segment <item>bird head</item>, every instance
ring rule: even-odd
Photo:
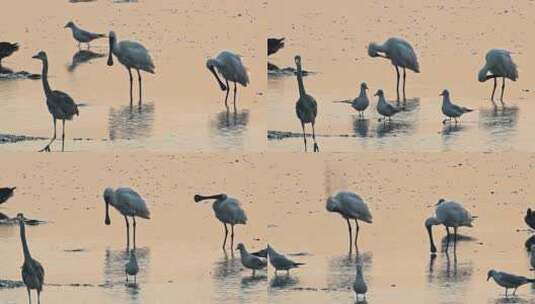
[[[111,188],[106,188],[103,195],[105,203],[105,224],[110,226],[111,222],[109,215],[109,206],[112,202],[113,200],[114,190]]]
[[[300,55],[296,55],[294,58],[296,65],[299,65],[300,67],[301,63],[301,57]]]
[[[70,21],[63,27],[66,28],[73,28],[74,27],[74,23],[71,21]]]
[[[326,209],[330,212],[337,212],[337,208],[338,202],[335,198],[336,197],[330,196],[327,200],[326,205]]]
[[[492,269],[488,271],[487,277],[487,281],[494,275],[496,271]]]
[[[236,250],[246,249],[245,248],[245,247],[243,243],[239,243],[236,248]]]
[[[361,89],[366,90],[368,90],[369,89],[366,83],[364,82],[362,82],[361,85]]]
[[[226,85],[222,82],[217,73],[215,69],[217,67],[219,67],[220,63],[218,60],[211,58],[209,58],[206,62],[206,66],[209,71],[213,74],[217,81],[220,86],[220,88],[222,91],[226,91],[228,89]]]
[[[377,43],[373,42],[371,42],[368,46],[368,55],[371,57],[376,57],[380,56],[378,52],[378,48],[379,48]]]
[[[382,89],[380,89],[373,95],[375,96],[384,97],[384,93]]]
[[[436,206],[438,206],[446,201],[446,200],[442,198],[441,197],[435,205]]]
[[[35,55],[31,57],[34,59],[38,59],[43,61],[47,60],[47,56],[46,52],[42,51],[40,51]]]

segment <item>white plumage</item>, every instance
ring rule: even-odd
[[[237,83],[241,84],[244,88],[248,85],[249,81],[247,70],[241,60],[241,56],[230,51],[222,51],[214,58],[208,59],[206,63],[207,68],[211,71],[218,82],[222,91],[226,91],[225,104],[228,107],[227,101],[230,89],[229,82],[234,82],[234,105],[236,108],[236,103]],[[218,73],[225,79],[226,85],[219,79]]]
[[[501,49],[492,49],[485,55],[485,63],[481,70],[479,71],[478,75],[478,79],[481,83],[490,79],[494,79],[494,83],[493,90],[491,96],[491,100],[494,104],[494,94],[496,89],[497,83],[496,78],[503,77],[501,96],[500,100],[503,106],[503,98],[505,87],[505,79],[507,78],[513,81],[517,81],[518,77],[517,65],[513,61],[511,56],[511,52]]]
[[[347,222],[349,233],[349,245],[351,250],[352,234],[350,219],[355,221],[356,228],[355,243],[355,247],[357,247],[357,242],[359,229],[358,220],[368,223],[372,223],[372,216],[367,205],[359,195],[352,192],[342,191],[328,198],[326,204],[326,209],[330,212],[335,212],[340,214]]]
[[[437,225],[445,225],[449,237],[449,228],[454,227],[454,242],[456,243],[458,227],[472,227],[472,222],[474,218],[467,209],[464,208],[460,203],[453,201],[447,201],[441,198],[436,205],[435,215],[426,219],[425,224],[429,236],[431,252],[435,254],[436,250],[432,235],[432,226]]]

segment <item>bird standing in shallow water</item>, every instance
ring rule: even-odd
[[[4,188],[0,188],[0,204],[2,204],[4,203],[10,198],[14,195],[14,190],[17,188],[15,187],[2,187]]]
[[[497,78],[502,77],[502,89],[500,99],[502,106],[505,106],[503,99],[506,78],[515,81],[518,79],[517,65],[513,62],[510,51],[499,49],[492,49],[485,55],[485,64],[478,74],[478,79],[480,82],[484,82],[490,79],[494,79],[494,83],[491,98],[492,103],[496,108],[496,104],[494,101],[494,96],[497,84]]]
[[[48,80],[48,63],[47,54],[43,51],[41,51],[31,58],[41,60],[43,65],[42,76],[42,81],[48,109],[52,116],[54,128],[53,136],[51,140],[40,152],[45,151],[50,153],[50,146],[56,139],[56,120],[62,120],[62,152],[64,151],[65,135],[65,120],[71,120],[75,115],[79,116],[78,106],[69,95],[61,91],[51,89]]]
[[[105,203],[105,224],[110,226],[111,222],[109,215],[109,205],[111,205],[123,215],[126,223],[127,237],[127,248],[129,248],[130,241],[129,234],[130,229],[128,218],[128,216],[132,217],[133,223],[133,247],[136,248],[136,217],[147,219],[150,219],[150,212],[145,201],[137,192],[130,188],[124,187],[115,190],[111,188],[106,188],[103,195]]]
[[[359,116],[361,117],[365,116],[363,114],[369,105],[369,99],[367,95],[368,85],[364,82],[362,83],[361,83],[359,96],[355,98],[352,102],[352,107],[357,111],[358,111]]]
[[[219,194],[208,196],[198,195],[198,194],[194,196],[194,202],[199,202],[212,199],[214,200],[213,207],[214,212],[217,219],[224,224],[225,234],[224,241],[222,247],[225,251],[226,239],[227,241],[228,231],[227,224],[230,224],[231,228],[231,250],[233,249],[234,233],[234,225],[241,224],[245,225],[247,221],[247,217],[244,211],[241,207],[239,203],[236,199],[229,197],[225,194]]]
[[[386,59],[390,59],[393,66],[395,66],[397,77],[397,84],[396,88],[397,94],[397,102],[400,102],[399,86],[400,76],[399,68],[403,68],[403,101],[406,102],[405,87],[406,89],[406,69],[412,70],[416,73],[420,73],[419,65],[416,54],[412,46],[404,39],[394,37],[386,40],[386,42],[381,45],[374,42],[370,43],[368,47],[368,53],[370,57],[382,57]]]
[[[43,288],[45,272],[41,264],[37,260],[33,259],[30,253],[27,242],[26,238],[25,227],[25,219],[23,214],[19,213],[17,216],[20,228],[20,235],[23,251],[24,257],[24,261],[21,272],[23,281],[27,289],[28,296],[30,304],[31,304],[31,290],[34,289],[37,291],[38,303],[40,303],[40,294]]]
[[[508,289],[514,289],[513,297],[516,293],[517,288],[528,283],[535,283],[535,279],[530,279],[523,276],[520,276],[504,272],[497,271],[492,268],[488,273],[487,281],[492,277],[496,283],[500,286],[505,288],[505,296],[507,297]]]
[[[226,107],[228,110],[228,105],[227,101],[230,90],[229,81],[234,83],[234,109],[236,112],[236,105],[237,83],[241,84],[243,87],[247,87],[249,81],[249,77],[246,69],[239,55],[229,51],[223,51],[214,58],[207,59],[206,66],[215,77],[222,91],[226,91],[225,102]],[[225,80],[227,84],[223,84],[218,75],[218,72]]]
[[[2,42],[0,42],[0,68],[2,65],[2,59],[8,57],[14,53],[16,51],[18,51],[19,47],[20,46],[16,43]]]
[[[295,262],[289,259],[285,256],[277,252],[269,245],[267,246],[267,250],[268,258],[270,263],[275,269],[275,276],[279,270],[283,270],[287,271],[288,276],[289,275],[289,271],[294,268],[297,268],[305,263],[301,263]]]
[[[457,123],[457,119],[461,117],[463,114],[474,111],[472,109],[460,106],[457,105],[452,103],[450,99],[450,95],[448,90],[444,90],[439,96],[443,96],[442,111],[443,114],[448,117],[448,118],[451,123],[451,119],[454,118],[455,122],[456,123]],[[447,121],[445,120],[447,119],[443,120],[443,124]]]
[[[267,261],[256,256],[248,252],[245,247],[241,242],[237,246],[236,250],[240,250],[240,257],[242,265],[247,268],[252,270],[252,274],[253,278],[255,276],[255,272],[256,270],[260,270],[266,267],[267,265]]]
[[[74,22],[70,21],[63,27],[66,28],[70,28],[72,32],[73,37],[77,42],[78,40],[78,48],[80,48],[81,44],[82,43],[86,43],[88,48],[90,47],[90,42],[96,39],[106,37],[106,35],[105,34],[93,33],[82,29],[77,26]]]
[[[297,102],[295,107],[297,116],[300,120],[303,132],[303,136],[305,148],[305,153],[307,150],[307,144],[305,130],[305,124],[310,123],[312,127],[312,133],[314,144],[314,152],[319,152],[319,148],[316,141],[315,132],[315,122],[317,114],[317,103],[315,99],[311,96],[306,93],[304,88],[302,66],[301,62],[301,58],[298,54],[295,58],[295,61],[297,69],[296,73],[298,84],[299,94],[299,98]]]
[[[127,68],[129,74],[130,84],[130,102],[133,103],[133,81],[131,69],[136,70],[138,75],[139,89],[139,102],[141,105],[142,99],[142,81],[140,71],[144,71],[155,75],[155,67],[148,51],[143,45],[137,42],[125,40],[118,42],[116,33],[110,30],[109,37],[109,47],[108,66],[112,66],[114,63],[112,54],[115,55],[120,63]]]
[[[378,100],[376,108],[378,113],[383,116],[384,120],[385,123],[388,116],[388,120],[391,120],[391,117],[401,111],[401,109],[392,105],[387,102],[386,101],[383,90],[379,89],[374,96],[378,96]]]

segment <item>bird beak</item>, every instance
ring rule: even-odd
[[[492,277],[489,275],[488,274],[487,281],[490,281],[488,280]]]
[[[442,93],[438,96],[444,96],[444,93]]]
[[[35,55],[31,57],[34,59],[39,59],[38,55]]]
[[[109,54],[107,64],[108,66],[112,66],[113,65],[113,61],[112,50],[114,42],[112,37],[109,37]]]
[[[226,91],[227,89],[226,85],[221,81],[218,75],[215,70],[214,66],[212,66],[209,68],[211,72],[215,77],[218,83],[219,84],[222,91]]]
[[[106,202],[106,208],[105,223],[106,225],[110,225],[111,223],[111,221],[109,215],[109,203]]]
[[[378,96],[378,93],[375,93],[374,96]]]

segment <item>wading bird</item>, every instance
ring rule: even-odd
[[[285,46],[285,41],[284,43],[285,38],[284,37],[282,38],[268,38],[267,43],[267,55],[269,56],[275,53]]]
[[[75,115],[79,115],[78,107],[72,98],[67,94],[61,91],[51,89],[48,80],[48,63],[47,54],[43,51],[41,51],[31,58],[41,60],[43,65],[42,76],[42,81],[48,109],[53,118],[54,131],[52,139],[40,152],[45,151],[50,153],[50,145],[56,140],[56,120],[62,120],[62,152],[64,151],[65,135],[65,120],[71,120]]]
[[[360,88],[360,92],[359,96],[355,98],[352,102],[352,107],[357,111],[358,111],[359,116],[363,116],[364,111],[368,108],[369,104],[369,100],[367,94],[368,87],[366,83],[362,82]]]
[[[358,194],[351,192],[346,192],[342,191],[328,198],[326,204],[326,209],[330,212],[335,212],[340,214],[347,222],[349,234],[349,247],[351,252],[352,244],[352,229],[350,221],[352,218],[355,222],[355,230],[356,230],[354,242],[355,248],[357,248],[357,244],[359,229],[358,219],[367,223],[372,223],[372,216],[365,201]]]
[[[241,56],[229,51],[223,51],[214,58],[207,59],[206,66],[216,79],[222,91],[226,91],[225,102],[226,109],[228,106],[227,102],[230,90],[229,81],[234,83],[234,107],[236,110],[236,105],[237,83],[241,84],[244,88],[249,84],[249,78],[246,69],[241,60]],[[225,79],[226,85],[222,82],[218,75],[218,73]]]
[[[401,109],[392,105],[387,102],[386,101],[383,90],[379,89],[374,96],[378,96],[378,100],[376,108],[378,113],[383,116],[385,123],[387,116],[390,121],[392,116],[400,112],[402,110]]]
[[[363,275],[362,269],[362,265],[359,263],[357,263],[356,270],[356,277],[353,285],[353,289],[355,293],[356,297],[356,302],[360,301],[359,300],[359,295],[363,295],[365,301],[366,299],[366,294],[368,289],[365,281]]]
[[[480,82],[484,82],[490,79],[494,79],[494,83],[491,98],[492,103],[496,106],[494,99],[497,83],[497,78],[502,78],[502,87],[500,101],[503,107],[504,105],[503,98],[505,87],[505,80],[507,78],[515,82],[518,78],[517,65],[513,62],[510,51],[500,49],[492,49],[485,55],[485,64],[478,74],[478,79]]]
[[[19,49],[19,45],[16,43],[4,42],[0,42],[0,68],[2,65],[2,59],[7,57],[11,55],[16,51]]]
[[[130,188],[124,187],[115,190],[111,188],[106,188],[103,195],[105,203],[105,224],[110,226],[111,222],[109,215],[109,205],[111,205],[124,216],[126,224],[127,238],[127,248],[129,248],[129,242],[130,240],[129,235],[130,227],[128,217],[132,217],[133,225],[133,247],[136,248],[136,217],[146,219],[150,219],[150,212],[145,201],[137,192]]]
[[[72,32],[73,37],[78,43],[78,48],[80,48],[81,44],[82,43],[86,43],[88,48],[90,47],[90,42],[96,39],[106,37],[106,35],[105,34],[95,33],[90,32],[80,28],[75,24],[71,21],[70,21],[63,27],[66,28],[70,28]]]
[[[135,249],[131,249],[133,250],[130,250],[130,254],[129,261],[125,264],[125,268],[126,280],[128,283],[128,276],[134,276],[134,283],[136,283],[137,275],[139,271],[139,267],[135,253]]]
[[[139,104],[142,100],[142,81],[140,73],[140,70],[150,73],[155,74],[155,67],[148,51],[143,45],[137,42],[125,40],[118,42],[115,32],[110,31],[109,36],[109,47],[108,66],[113,66],[113,58],[112,54],[116,56],[117,60],[128,70],[130,82],[130,101],[133,102],[133,95],[132,91],[133,85],[133,81],[131,69],[136,70],[138,75],[139,89]]]
[[[255,276],[255,272],[256,270],[260,270],[266,267],[267,265],[267,261],[256,256],[248,252],[245,247],[241,242],[237,246],[236,250],[240,250],[240,257],[242,265],[247,268],[252,270],[252,274],[253,278]]]
[[[14,190],[17,188],[15,187],[2,187],[4,188],[0,188],[0,204],[2,204],[4,203],[10,198],[14,195]]]
[[[406,89],[406,68],[416,73],[420,73],[419,65],[416,54],[412,46],[404,39],[394,37],[386,40],[386,42],[381,45],[374,42],[370,43],[368,47],[368,54],[372,57],[382,57],[386,59],[390,59],[393,66],[395,66],[397,77],[397,84],[396,88],[397,92],[397,102],[400,102],[399,86],[400,78],[400,73],[399,68],[403,68],[403,101],[406,102],[405,87]]]
[[[43,267],[37,260],[33,259],[30,253],[27,242],[26,238],[25,227],[25,219],[23,214],[19,213],[17,216],[20,228],[20,236],[23,250],[24,258],[24,262],[22,266],[22,278],[27,290],[29,302],[31,304],[31,290],[34,289],[37,291],[38,303],[40,303],[40,293],[42,292],[44,280],[45,272]]]
[[[288,276],[289,275],[289,271],[294,268],[297,268],[302,265],[306,265],[303,263],[294,262],[283,255],[276,252],[269,244],[267,247],[268,258],[270,263],[275,269],[275,276],[279,270],[283,270],[287,271]]]
[[[454,246],[456,246],[457,236],[457,231],[459,227],[473,227],[472,222],[474,218],[467,209],[464,208],[460,203],[453,201],[447,201],[441,198],[436,205],[435,215],[426,219],[425,224],[428,233],[430,244],[430,250],[433,255],[437,251],[433,240],[432,231],[432,226],[437,225],[444,225],[447,232],[447,239],[449,243],[450,233],[449,228],[453,226],[454,232]]]
[[[443,120],[443,125],[448,119],[451,123],[451,119],[454,118],[455,122],[456,123],[457,123],[457,119],[461,117],[463,114],[474,111],[472,109],[460,106],[457,105],[452,103],[450,99],[450,95],[448,90],[443,90],[443,92],[439,96],[443,96],[442,109],[442,113],[449,118]]]
[[[530,228],[535,229],[535,212],[533,212],[531,208],[528,208],[525,216],[524,219],[525,222]]]
[[[517,288],[528,283],[535,283],[535,279],[530,279],[526,277],[498,271],[491,269],[488,273],[487,281],[492,277],[496,283],[500,286],[505,288],[505,296],[507,297],[508,289],[514,289],[513,297],[516,293]]]
[[[301,58],[298,54],[295,58],[295,61],[297,69],[296,73],[298,85],[299,93],[299,98],[297,102],[295,107],[297,116],[300,120],[303,132],[303,136],[305,148],[305,153],[307,150],[307,144],[305,130],[305,124],[310,123],[312,127],[312,133],[314,144],[314,152],[319,152],[319,148],[316,141],[315,132],[315,122],[317,114],[317,103],[315,99],[311,96],[306,93],[304,88],[302,66],[301,62]]]
[[[224,241],[222,247],[224,250],[225,248],[228,232],[227,224],[231,225],[231,251],[234,247],[233,243],[234,239],[234,225],[241,224],[245,225],[247,221],[247,217],[244,211],[241,207],[239,201],[233,198],[229,197],[225,194],[219,194],[208,196],[198,195],[198,194],[194,196],[194,202],[199,202],[212,199],[214,200],[213,207],[214,212],[217,219],[224,225],[225,233]]]

